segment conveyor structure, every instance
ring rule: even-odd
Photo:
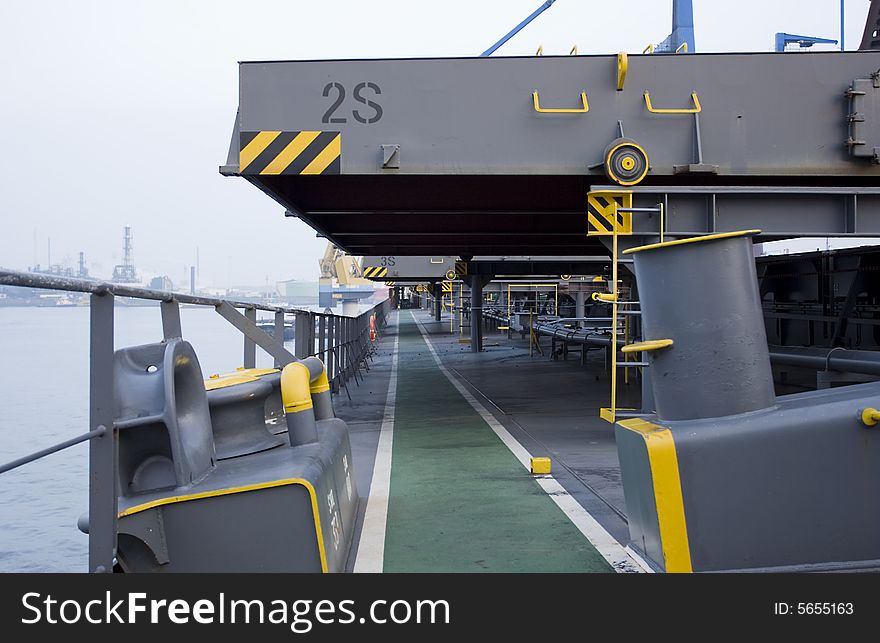
[[[615,414],[618,351],[611,349],[612,406],[606,418],[614,422],[632,546],[658,571],[829,569],[880,566],[880,526],[875,509],[878,502],[880,383],[776,397],[769,349],[752,242],[801,237],[880,237],[880,50],[848,52],[648,55],[245,62],[240,65],[240,103],[224,174],[242,176],[343,250],[373,259],[438,256],[446,272],[476,257],[599,257],[608,291],[593,294],[612,309],[610,332],[564,330],[545,323],[541,332],[617,347],[642,374],[642,408],[628,415]],[[499,274],[494,266],[480,273],[477,261],[467,277],[471,298],[471,350],[480,352],[484,285]],[[619,309],[631,312],[635,342],[619,331]],[[769,265],[761,284],[772,284]]]

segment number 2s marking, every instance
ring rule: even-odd
[[[363,114],[360,109],[353,109],[351,113],[354,119],[361,124],[372,124],[378,122],[383,117],[383,109],[379,103],[370,99],[381,95],[381,88],[374,82],[362,82],[354,86],[352,94],[355,101],[370,108],[372,113]],[[340,82],[330,82],[323,88],[322,96],[329,98],[335,91],[335,99],[322,117],[322,123],[347,123],[347,117],[334,116],[335,112],[344,104],[346,96],[346,89]],[[365,91],[371,91],[372,95],[365,95]]]

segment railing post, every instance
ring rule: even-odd
[[[163,332],[163,339],[168,340],[182,337],[182,331],[180,318],[179,303],[174,299],[160,302],[160,308]]]
[[[256,343],[246,335],[244,337],[244,349],[243,364],[244,368],[256,368]],[[256,309],[251,307],[245,308],[244,315],[251,323],[256,324]]]
[[[295,329],[294,352],[297,358],[304,359],[313,354],[315,349],[313,337],[314,331],[314,319],[310,312],[297,312],[295,315]]]
[[[317,331],[318,335],[317,340],[317,353],[324,363],[328,370],[328,379],[330,376],[330,372],[327,364],[326,345],[326,322],[327,324],[326,316],[322,314],[318,318]]]
[[[338,382],[336,381],[335,360],[334,350],[336,338],[335,328],[336,322],[336,317],[332,315],[327,318],[327,357],[326,364],[331,386],[333,390],[338,390]]]
[[[280,344],[284,345],[285,317],[285,313],[282,311],[276,311],[274,315],[274,337]],[[274,360],[274,364],[275,368],[279,368],[283,366],[282,362],[276,357]]]
[[[112,572],[116,549],[118,500],[117,483],[117,442],[114,427],[114,296],[110,294],[92,294],[90,298],[90,430],[104,430],[105,434],[90,441],[89,458],[89,572],[106,573]]]

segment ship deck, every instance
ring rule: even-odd
[[[527,342],[487,334],[483,353],[473,354],[450,329],[449,318],[435,323],[427,310],[394,311],[379,340],[375,358],[362,384],[349,383],[351,402],[343,392],[336,400],[337,415],[349,422],[355,473],[362,500],[348,566],[349,571],[440,572],[584,572],[643,571],[643,564],[630,548],[625,506],[612,426],[599,418],[599,408],[608,404],[609,387],[602,351],[591,355],[585,368],[578,359],[552,361],[547,354],[529,357]],[[530,456],[551,457],[552,475],[534,476],[528,471]],[[638,400],[638,386],[635,382],[619,394],[622,407]]]

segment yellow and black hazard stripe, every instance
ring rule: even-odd
[[[240,139],[239,173],[243,175],[298,175],[341,174],[341,133],[333,131],[260,131],[258,132],[241,132]]]
[[[392,281],[386,281],[385,284],[385,286],[390,287],[394,287],[396,284],[396,282]]]
[[[595,191],[588,193],[588,235],[612,235],[615,231],[620,235],[627,235],[632,234],[632,212],[617,212],[615,218],[615,203],[620,208],[632,208],[632,192]]]
[[[460,278],[466,276],[468,273],[468,267],[466,261],[457,260],[455,263],[455,272],[456,276]]]
[[[363,269],[363,277],[370,279],[377,279],[385,277],[388,273],[388,267],[375,266],[373,267],[367,267]]]

